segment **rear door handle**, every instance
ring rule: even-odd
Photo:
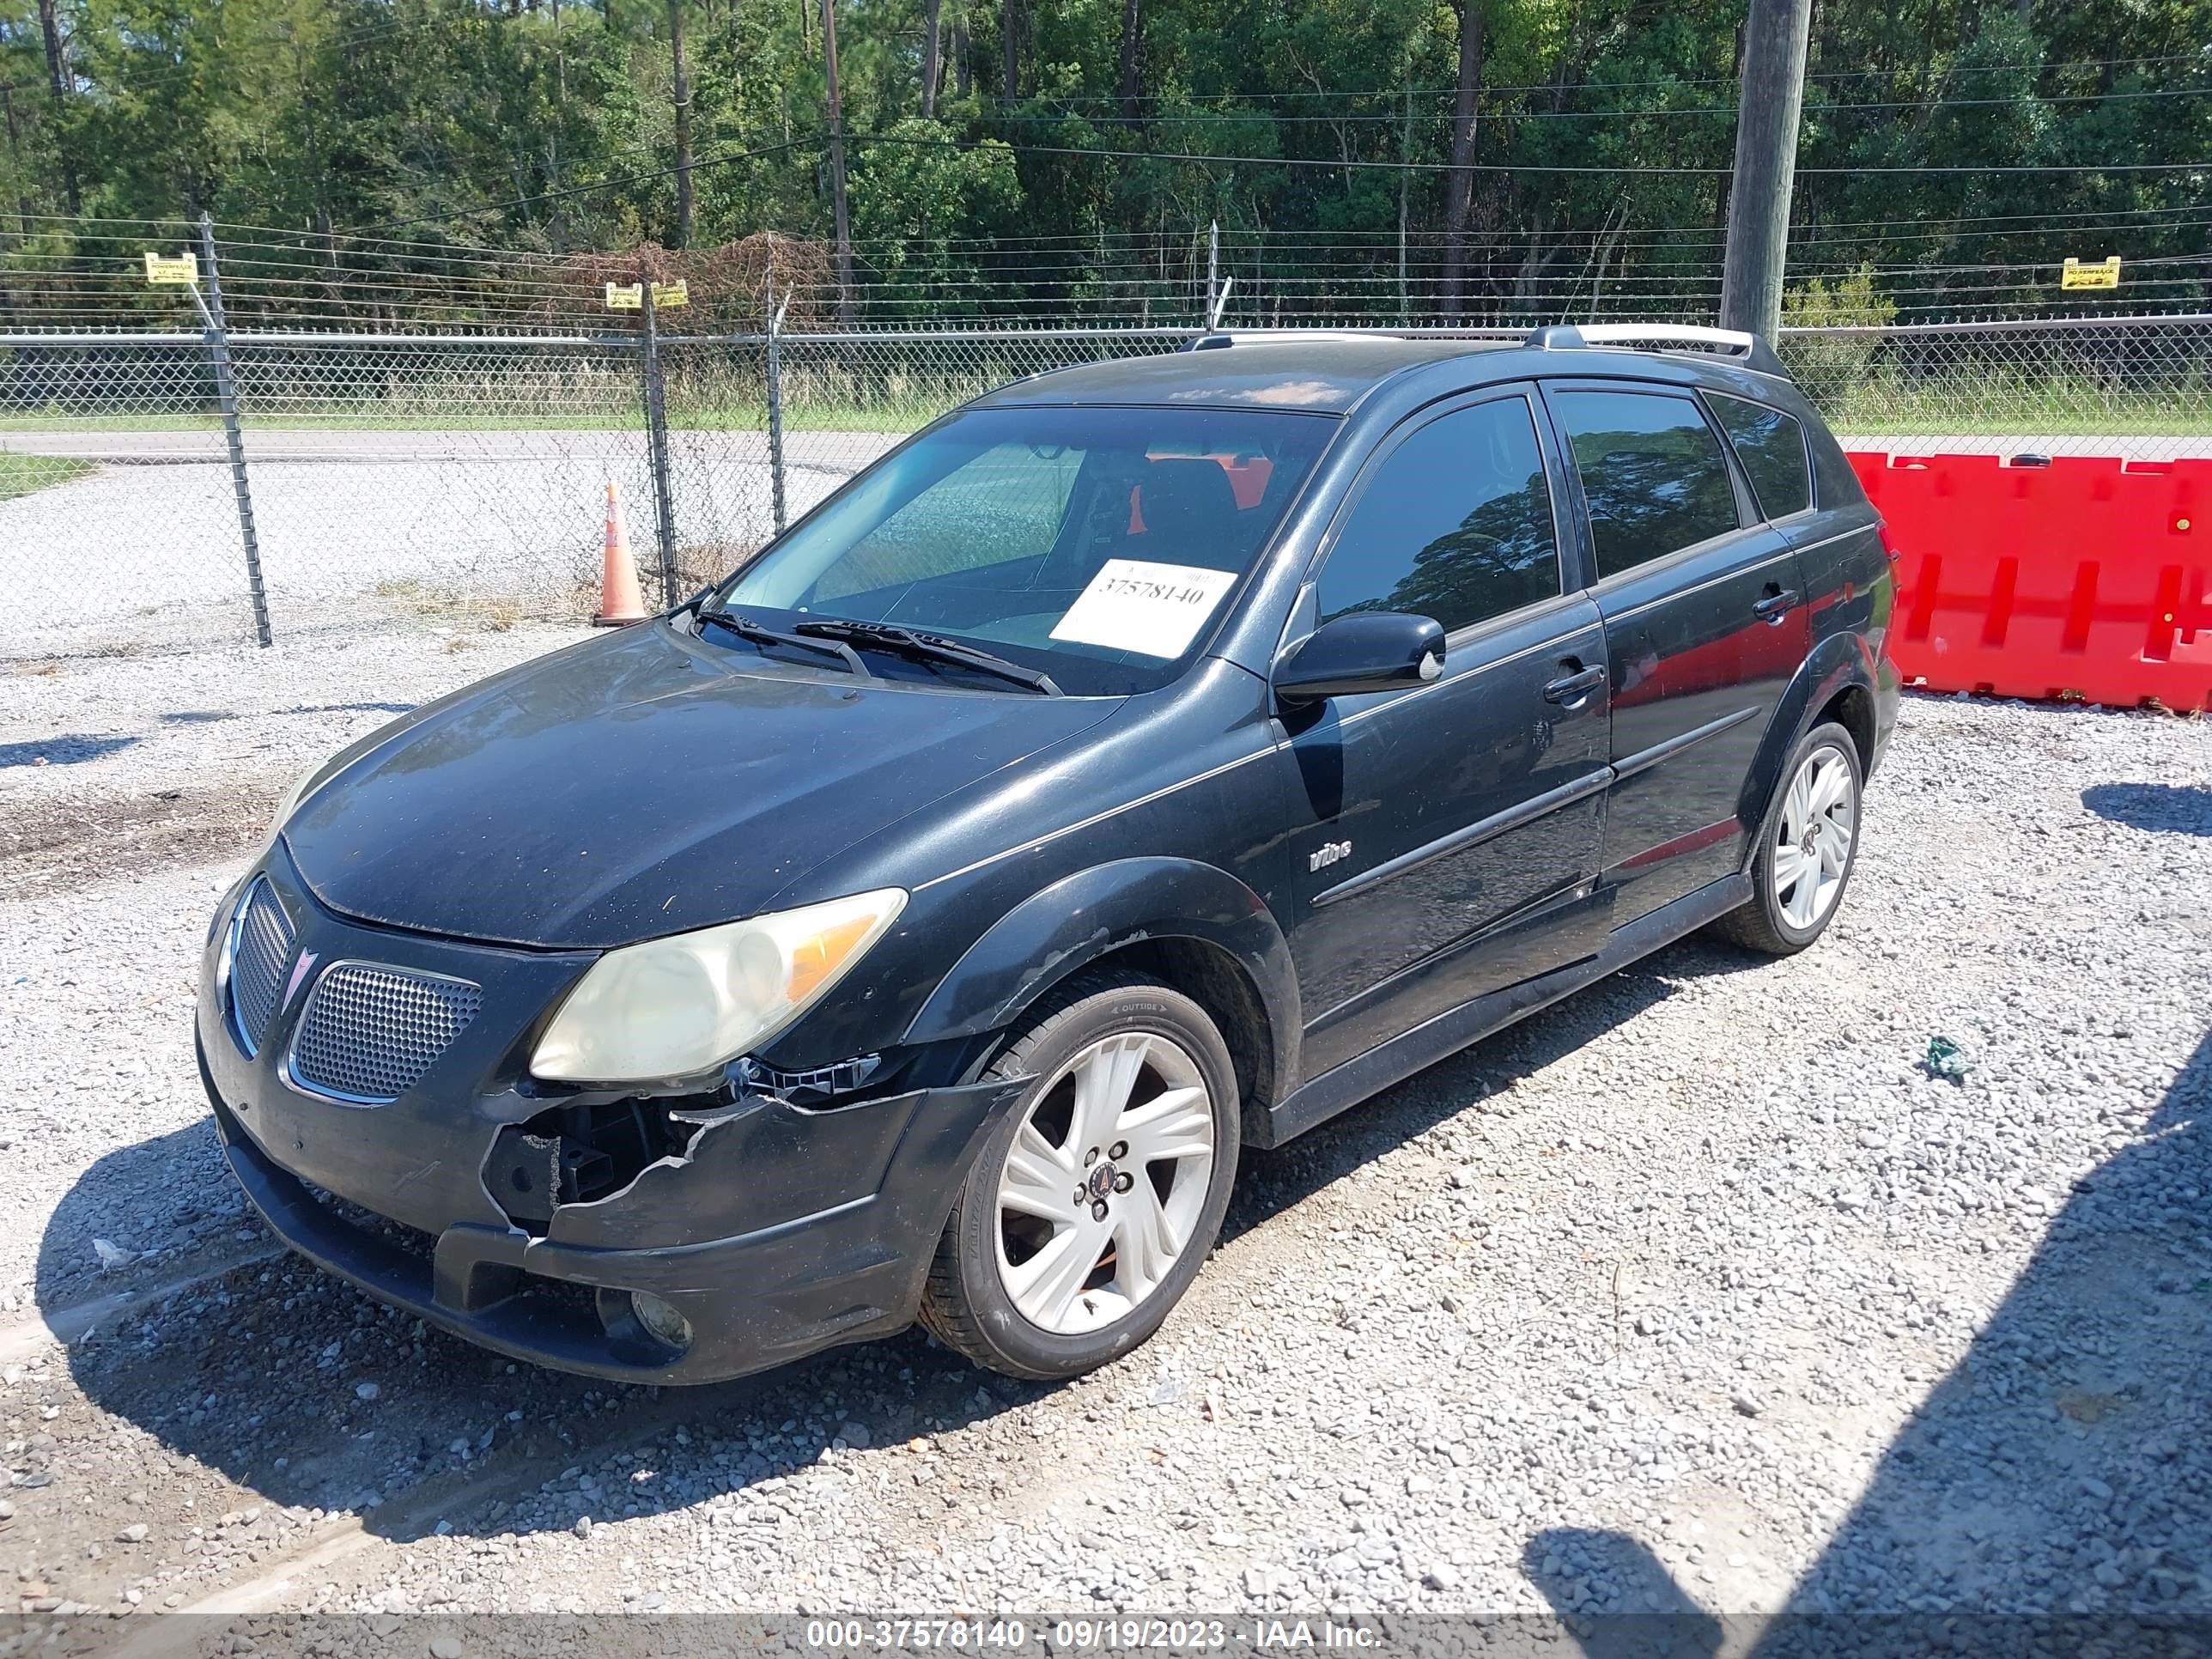
[[[1771,592],[1754,603],[1753,609],[1755,617],[1771,623],[1778,622],[1788,611],[1797,603],[1799,596],[1795,592],[1778,590]]]
[[[1584,699],[1607,680],[1607,671],[1603,665],[1583,669],[1549,682],[1544,686],[1543,694],[1546,700],[1556,704],[1571,705]],[[1571,666],[1571,660],[1562,663],[1561,666]]]

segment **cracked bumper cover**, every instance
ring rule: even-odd
[[[484,1187],[484,1169],[501,1130],[545,1109],[544,1096],[516,1091],[515,1053],[578,962],[363,929],[320,909],[292,876],[279,850],[265,872],[301,929],[297,949],[325,963],[363,957],[471,979],[484,987],[484,1012],[414,1088],[384,1107],[350,1105],[304,1091],[289,1080],[283,1061],[301,997],[286,1005],[253,1057],[235,1040],[215,982],[216,950],[204,962],[197,1024],[200,1069],[230,1166],[255,1208],[291,1248],[383,1300],[491,1350],[561,1369],[642,1383],[709,1382],[763,1370],[836,1344],[890,1334],[910,1323],[938,1236],[982,1127],[1019,1087],[1005,1083],[917,1090],[829,1109],[807,1109],[771,1094],[739,1098],[701,1130],[681,1157],[653,1162],[611,1196],[559,1206],[541,1235],[511,1222]],[[695,1337],[680,1354],[644,1333],[624,1311],[629,1291],[650,1291],[685,1315]],[[357,1220],[315,1190],[372,1213]]]

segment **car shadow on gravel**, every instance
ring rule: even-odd
[[[2116,783],[2094,786],[2081,792],[2082,803],[2089,811],[2111,822],[2148,831],[2212,836],[2212,790],[2203,787],[2148,783]]]
[[[55,1212],[42,1238],[36,1280],[41,1314],[72,1336],[65,1358],[70,1378],[96,1412],[135,1426],[155,1443],[144,1476],[152,1502],[131,1515],[179,1534],[203,1526],[219,1547],[216,1515],[264,1505],[358,1516],[368,1533],[402,1542],[443,1531],[472,1537],[569,1529],[584,1516],[598,1522],[680,1510],[821,1461],[842,1446],[880,1445],[966,1427],[1049,1390],[984,1374],[917,1333],[819,1355],[758,1377],[701,1388],[664,1389],[611,1383],[519,1364],[422,1326],[270,1243],[224,1172],[203,1170],[211,1131],[204,1122],[112,1152],[90,1166]],[[80,1261],[92,1237],[131,1238],[131,1194],[143,1194],[148,1171],[190,1170],[204,1244],[192,1252],[87,1280]],[[101,1499],[82,1489],[81,1445],[57,1427],[25,1453],[40,1487],[17,1499],[99,1516]],[[89,1335],[78,1337],[70,1308],[183,1279],[188,1289],[100,1314]],[[164,1521],[163,1505],[197,1499]],[[111,1438],[95,1417],[90,1443]]]
[[[822,1354],[760,1377],[703,1388],[662,1390],[609,1383],[518,1364],[427,1328],[271,1245],[220,1166],[208,1170],[212,1133],[204,1121],[108,1154],[89,1167],[54,1212],[43,1236],[36,1279],[42,1312],[55,1320],[67,1301],[155,1285],[234,1255],[252,1259],[158,1302],[110,1311],[66,1352],[71,1378],[93,1407],[147,1433],[169,1461],[179,1486],[214,1485],[176,1524],[258,1504],[358,1515],[369,1533],[404,1542],[443,1528],[468,1537],[566,1529],[578,1522],[677,1510],[814,1462],[843,1444],[882,1444],[968,1426],[1054,1391],[983,1373],[917,1333]],[[1278,1154],[1255,1154],[1229,1212],[1228,1236],[1250,1230],[1328,1183],[1665,1000],[1680,981],[1756,964],[1729,948],[1691,941],[1605,981],[1390,1091]],[[88,1279],[90,1239],[130,1240],[149,1177],[168,1170],[190,1191],[167,1224],[201,1243],[189,1256]],[[67,1492],[69,1445],[34,1450],[55,1472],[61,1501],[82,1505],[84,1494]],[[673,1443],[686,1449],[663,1475],[650,1452]],[[625,1479],[611,1486],[603,1472],[609,1457],[624,1460]]]
[[[917,1333],[819,1355],[759,1377],[689,1390],[631,1387],[523,1365],[426,1328],[271,1244],[226,1177],[193,1182],[213,1244],[148,1275],[140,1266],[87,1283],[77,1262],[91,1237],[128,1237],[128,1194],[143,1191],[145,1170],[199,1167],[211,1130],[198,1123],[100,1158],[55,1211],[39,1251],[40,1306],[48,1320],[69,1322],[62,1301],[153,1285],[219,1267],[227,1251],[246,1261],[164,1299],[110,1313],[65,1351],[69,1374],[90,1406],[153,1437],[157,1451],[139,1481],[155,1490],[135,1516],[164,1532],[163,1504],[198,1498],[172,1519],[178,1534],[205,1523],[215,1549],[222,1538],[212,1515],[270,1504],[360,1516],[366,1531],[401,1542],[440,1531],[470,1535],[564,1531],[586,1515],[599,1522],[684,1509],[865,1444],[884,1444],[966,1427],[1049,1391],[981,1372]],[[27,1459],[52,1480],[19,1499],[76,1509],[88,1503],[70,1437],[44,1435]]]
[[[130,1297],[189,1273],[195,1262],[216,1261],[269,1248],[268,1237],[248,1212],[243,1194],[232,1183],[211,1121],[110,1152],[82,1173],[42,1233],[33,1284],[37,1308],[52,1318],[68,1310]],[[111,1261],[96,1240],[125,1254],[127,1260]]]
[[[2207,1220],[2212,1171],[2212,1035],[2207,1035],[2132,1143],[2071,1187],[2029,1262],[1959,1364],[1936,1384],[1882,1455],[1863,1492],[1772,1620],[1722,1607],[1717,1624],[1641,1540],[1624,1533],[1557,1528],[1528,1540],[1522,1567],[1592,1658],[1643,1649],[1620,1646],[1631,1633],[1665,1632],[1682,1656],[1712,1653],[1725,1626],[1729,1651],[1775,1659],[1816,1651],[1993,1655],[2031,1651],[2197,1654],[2212,1626],[2212,1468],[2202,1430],[2212,1418],[2212,1248]]]

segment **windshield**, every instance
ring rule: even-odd
[[[832,618],[883,623],[951,638],[1049,675],[1071,694],[1123,694],[1165,684],[1207,637],[1237,581],[1256,558],[1336,428],[1334,418],[1267,410],[1025,407],[969,410],[887,458],[791,531],[720,590],[715,603],[775,628]],[[869,657],[872,672],[984,689],[1005,689],[955,664]]]

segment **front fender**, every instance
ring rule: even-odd
[[[1845,688],[1855,685],[1877,696],[1876,661],[1873,647],[1863,636],[1848,632],[1833,634],[1816,643],[1780,698],[1759,750],[1747,774],[1741,805],[1741,821],[1754,831],[1747,858],[1757,852],[1756,831],[1763,825],[1791,750],[1810,725],[1814,714]]]
[[[1237,960],[1267,1016],[1274,1077],[1284,1088],[1296,1079],[1300,1006],[1294,970],[1280,928],[1262,898],[1243,881],[1218,867],[1182,858],[1148,857],[1115,860],[1061,878],[1015,907],[970,947],[937,987],[902,1039],[915,1045],[1001,1030],[1051,987],[1112,950],[1146,940],[1198,939],[1217,946]]]

